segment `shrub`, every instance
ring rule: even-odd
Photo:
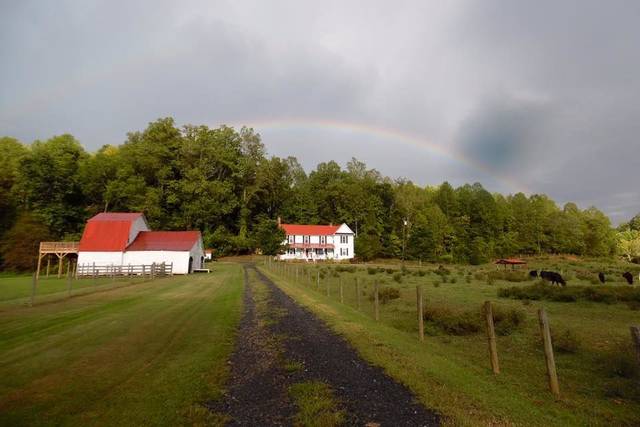
[[[418,270],[417,273],[420,277],[424,277],[426,275],[426,271],[422,270]]]
[[[477,272],[473,275],[476,280],[484,280],[486,277],[487,276],[483,273],[481,272]]]
[[[601,362],[607,372],[611,376],[615,376],[623,378],[632,379],[640,377],[640,368],[634,359],[634,354],[635,352],[630,343],[624,342],[626,343],[620,343],[611,351],[603,356]]]
[[[356,272],[357,267],[352,265],[350,266],[346,266],[338,265],[337,267],[336,265],[335,271],[341,273],[345,272],[352,273]]]
[[[367,273],[371,275],[374,275],[378,273],[377,268],[373,267],[368,267],[367,269]]]
[[[640,289],[629,288],[625,287],[603,287],[581,286],[558,287],[539,282],[530,286],[503,288],[498,290],[498,296],[505,298],[555,301],[560,302],[574,302],[580,300],[584,300],[607,304],[611,304],[618,301],[627,302],[640,302]]]
[[[454,284],[457,283],[457,279],[454,277],[452,277],[450,281],[450,283]]]
[[[442,279],[442,283],[447,283],[448,281],[446,276],[442,276],[441,279]]]
[[[440,282],[436,281],[433,283],[433,285],[436,289],[437,288],[440,286]]]
[[[491,276],[487,275],[487,277],[486,284],[488,285],[492,285],[494,284],[494,280]]]
[[[640,302],[636,301],[627,301],[627,305],[629,308],[630,309],[636,311],[640,310]]]
[[[557,334],[552,333],[552,341],[555,352],[556,351],[559,353],[564,353],[573,354],[578,352],[580,348],[580,342],[574,332],[569,329],[567,329]]]
[[[525,312],[516,308],[504,309],[496,305],[493,309],[493,317],[495,330],[498,335],[506,336],[511,334],[523,324],[526,318]]]
[[[522,282],[528,280],[528,275],[522,272],[512,271],[493,271],[486,274],[494,280],[503,280],[511,282]]]
[[[466,283],[471,283],[471,276],[467,275],[465,278]]]
[[[393,280],[398,283],[402,283],[403,277],[402,273],[398,272],[393,275]]]
[[[390,268],[388,268],[385,270],[387,274],[394,274],[395,270],[396,269]]]
[[[379,290],[379,298],[381,303],[384,304],[392,300],[397,299],[400,297],[400,293],[398,289],[397,288],[389,287],[385,287]]]
[[[480,312],[464,311],[454,312],[446,308],[437,308],[432,306],[428,306],[423,314],[424,321],[433,323],[438,327],[451,335],[468,335],[480,332]]]

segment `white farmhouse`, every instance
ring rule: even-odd
[[[336,225],[311,225],[289,224],[280,224],[280,227],[284,230],[286,237],[285,243],[288,247],[287,251],[278,257],[283,260],[339,260],[346,260],[351,259],[355,256],[354,251],[354,233],[346,224]]]
[[[79,244],[78,255],[78,266],[92,266],[101,267],[108,266],[125,267],[129,265],[147,265],[164,263],[169,264],[173,263],[173,274],[190,274],[195,269],[202,268],[204,261],[204,253],[201,235],[199,231],[151,231],[142,213],[101,213],[88,220]]]

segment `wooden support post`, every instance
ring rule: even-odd
[[[632,341],[633,344],[635,349],[637,362],[640,367],[640,326],[630,326],[630,330]]]
[[[356,293],[356,297],[357,309],[360,310],[361,308],[361,295],[359,287],[359,282],[357,276],[355,280],[356,281],[355,285]]]
[[[36,271],[36,279],[39,279],[41,264],[41,262],[42,256],[40,252],[38,256],[38,261]]]
[[[32,280],[32,288],[30,304],[32,306],[34,305],[36,293],[37,284],[38,280],[36,275],[34,273]]]
[[[374,317],[376,321],[379,321],[379,285],[377,281],[375,281],[374,286]]]
[[[343,305],[344,303],[344,296],[343,287],[343,283],[341,278],[339,278],[339,285],[340,297],[340,301]]]
[[[62,276],[62,270],[63,264],[62,266],[63,259],[64,257],[60,255],[56,255],[58,256],[58,278],[61,278]]]
[[[418,317],[419,337],[420,341],[424,341],[424,329],[423,306],[423,289],[420,285],[416,287],[417,293],[417,305]]]
[[[68,294],[69,298],[71,294],[71,288],[72,282],[73,272],[71,268],[71,263],[69,262],[67,266],[67,286]]]
[[[500,373],[497,351],[497,347],[495,331],[493,317],[492,309],[492,305],[490,301],[486,301],[484,304],[484,312],[486,321],[487,335],[489,348],[490,360],[493,373],[497,375]]]
[[[47,255],[47,264],[46,275],[47,279],[49,277],[50,269],[50,255]]]
[[[558,400],[560,393],[554,357],[551,337],[548,319],[544,308],[540,308],[538,311],[539,323],[544,345],[544,349],[549,385],[551,391]]]

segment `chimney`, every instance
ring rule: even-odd
[[[331,223],[328,225],[333,226],[333,222],[329,222]]]
[[[279,215],[277,218],[277,223],[279,227],[281,224],[281,218]]]

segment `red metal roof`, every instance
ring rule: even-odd
[[[131,225],[136,219],[144,215],[141,213],[100,213],[89,219],[84,230],[79,246],[79,251],[109,252],[113,251],[117,252],[124,251],[128,242]]]
[[[285,231],[286,235],[334,235],[336,231],[340,228],[340,225],[311,225],[289,224],[281,224],[281,228]]]
[[[105,213],[100,213],[96,215],[88,220],[89,222],[94,221],[127,221],[132,222],[144,215],[142,213],[118,212],[107,212]]]
[[[128,251],[157,251],[161,250],[170,251],[187,251],[191,249],[199,239],[202,234],[198,231],[141,231],[136,238],[126,249]]]

